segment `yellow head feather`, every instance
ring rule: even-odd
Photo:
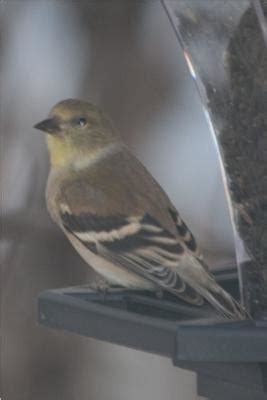
[[[102,153],[114,143],[120,141],[117,136],[108,117],[96,106],[90,103],[74,99],[69,99],[56,104],[52,109],[47,120],[38,123],[35,127],[48,133],[47,138],[47,142],[52,166],[59,167],[76,164],[85,164],[98,157],[99,154]]]
[[[49,151],[51,165],[55,167],[62,167],[67,165],[70,164],[75,155],[75,153],[73,147],[66,141],[62,140],[62,138],[57,136],[49,135],[47,135],[47,143]]]

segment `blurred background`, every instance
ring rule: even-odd
[[[95,277],[75,252],[64,236],[51,221],[46,210],[44,194],[48,168],[48,160],[44,136],[31,127],[46,116],[49,110],[56,102],[69,97],[83,98],[98,104],[108,113],[132,150],[162,185],[194,233],[210,265],[214,268],[234,263],[233,237],[219,170],[217,156],[199,98],[184,61],[183,54],[165,13],[159,1],[103,0],[83,2],[14,1],[2,3],[1,24],[2,91],[3,137],[1,194],[4,226],[0,249],[3,262],[2,287],[2,397],[6,400],[133,400],[139,398],[158,400],[198,400],[194,373],[173,367],[170,360],[67,333],[54,331],[37,325],[37,294],[45,289],[85,284]]]

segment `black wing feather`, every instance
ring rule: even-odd
[[[123,216],[113,216],[105,217],[82,213],[78,215],[71,214],[65,212],[61,214],[62,224],[67,231],[73,235],[89,249],[111,261],[151,281],[160,287],[173,293],[193,304],[203,304],[203,299],[195,290],[187,285],[179,275],[176,267],[184,253],[184,248],[173,235],[161,226],[156,219],[147,214],[139,218],[138,223],[138,227],[133,234],[130,230],[127,235],[127,227],[133,223],[131,219]],[[118,235],[122,228],[126,228],[123,235]],[[116,236],[114,232],[118,233]]]

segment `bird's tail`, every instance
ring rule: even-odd
[[[183,276],[187,283],[191,285],[220,315],[227,319],[237,320],[250,318],[249,314],[246,311],[233,297],[220,286],[218,284],[213,276],[209,272],[207,267],[202,260],[194,259],[193,273],[189,266],[189,269],[186,274],[188,276]]]
[[[236,301],[233,297],[217,284],[215,280],[209,288],[210,289],[203,288],[199,289],[199,293],[212,305],[217,312],[225,318],[230,319],[245,319],[250,318],[248,314],[242,306],[241,304]]]

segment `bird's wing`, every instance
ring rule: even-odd
[[[82,245],[117,265],[146,279],[192,304],[202,305],[205,298],[221,314],[228,317],[239,317],[242,313],[231,296],[221,288],[207,270],[198,255],[194,238],[173,207],[167,196],[140,163],[136,159],[130,160],[123,153],[115,155],[105,166],[99,163],[77,175],[75,181],[67,181],[61,187],[59,196],[55,200],[58,208],[56,220],[67,233],[78,240]]]
[[[200,260],[202,260],[203,256],[191,231],[185,223],[178,212],[174,207],[169,207],[169,212],[174,223],[177,231],[177,234],[180,240],[191,254]],[[205,264],[205,267],[208,271],[208,268]]]
[[[174,294],[192,304],[198,305],[202,305],[204,301],[202,297],[191,287],[184,281],[177,271],[179,270],[178,266],[186,252],[185,248],[180,244],[176,237],[161,226],[156,219],[147,214],[137,217],[138,216],[126,217],[121,215],[111,216],[102,216],[91,213],[82,212],[77,215],[64,207],[63,206],[60,215],[61,221],[64,228],[70,234],[77,238],[85,247],[118,265],[154,283],[161,288]]]
[[[102,216],[95,214],[82,212],[78,214],[72,212],[64,206],[60,215],[62,227],[70,235],[79,240],[85,247],[115,264],[132,272],[152,282],[159,287],[194,305],[203,305],[205,299],[223,316],[227,318],[242,318],[247,317],[243,309],[231,296],[220,287],[198,259],[191,255],[179,242],[176,237],[161,226],[156,219],[147,214],[140,217],[126,217],[121,215],[113,216]]]

